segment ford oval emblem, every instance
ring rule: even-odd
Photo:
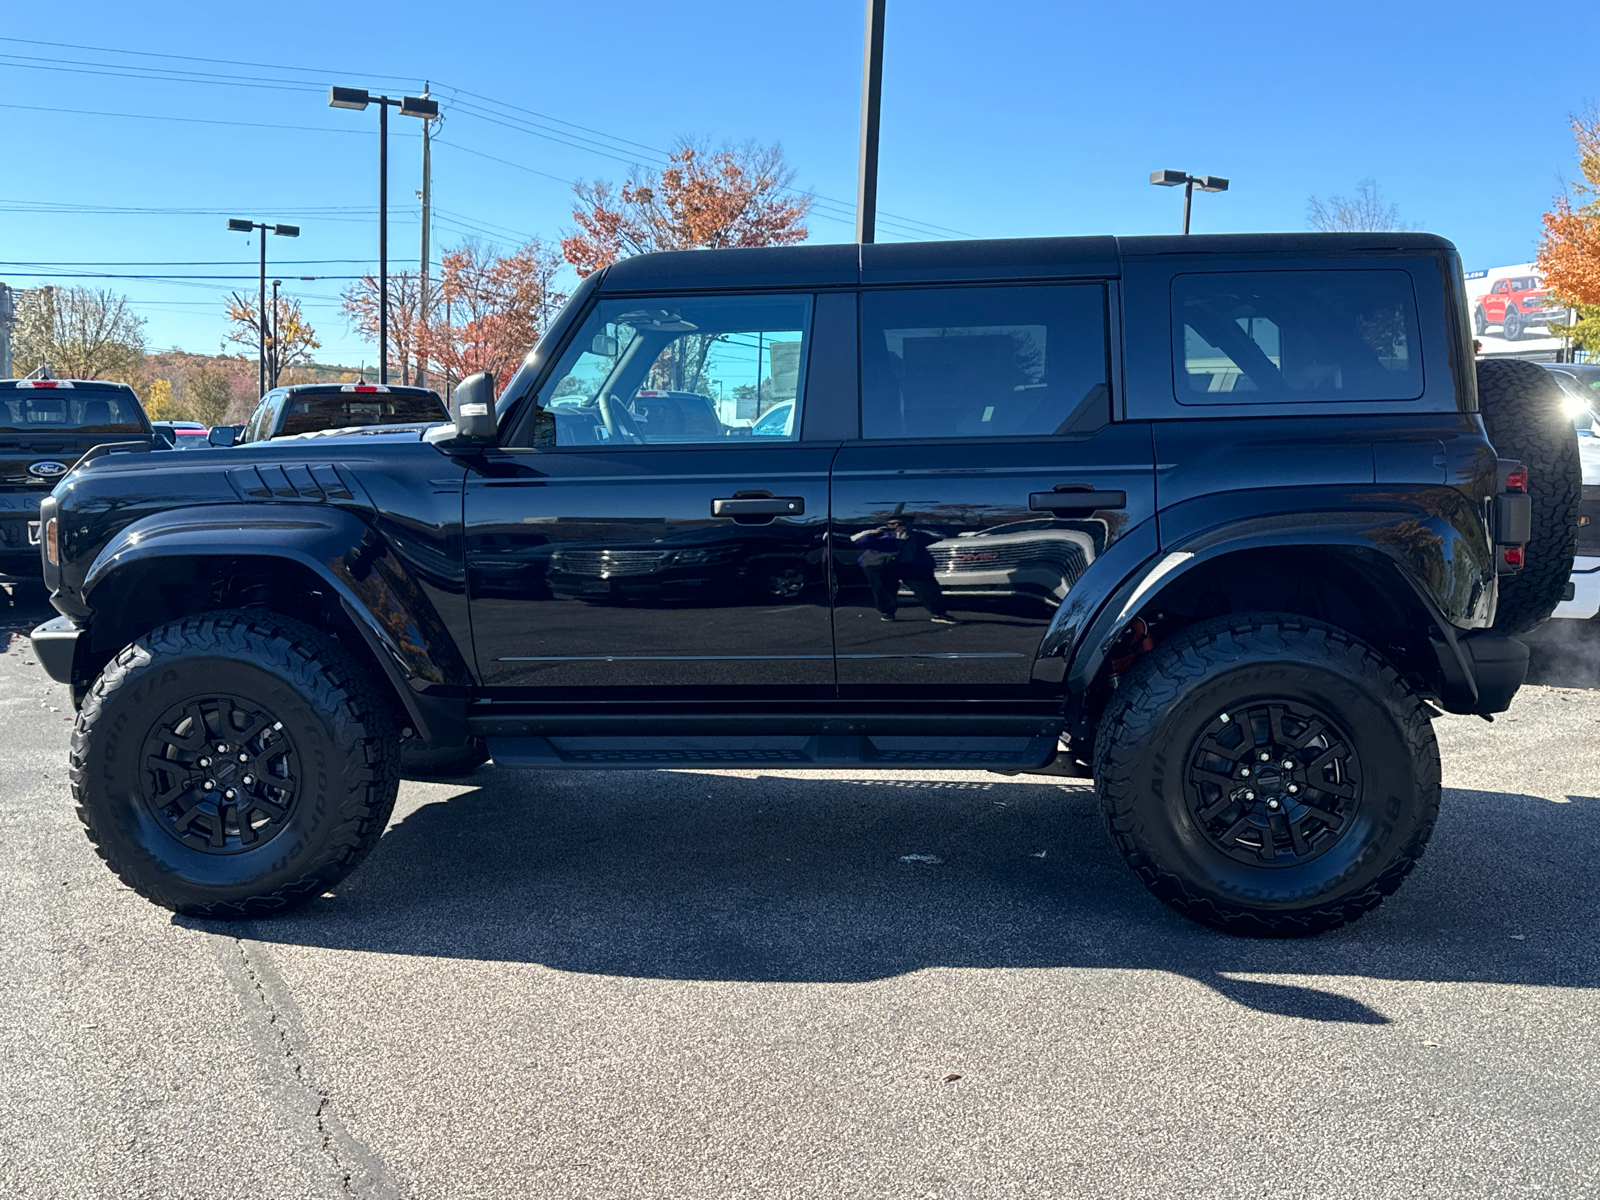
[[[66,465],[58,461],[46,460],[31,464],[28,469],[29,473],[34,476],[43,479],[55,478],[66,473],[68,469]]]

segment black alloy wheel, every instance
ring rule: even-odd
[[[353,869],[377,842],[392,810],[400,776],[397,732],[391,698],[337,640],[307,624],[265,611],[206,613],[157,628],[118,653],[88,690],[71,740],[71,783],[80,819],[98,853],[126,884],[156,904],[189,915],[231,920],[273,914],[324,893]]]
[[[1506,341],[1519,341],[1523,331],[1523,317],[1519,311],[1508,304],[1503,321],[1503,335]]]
[[[1215,618],[1182,630],[1157,644],[1122,677],[1096,729],[1093,773],[1112,837],[1139,878],[1157,897],[1193,920],[1233,933],[1255,936],[1305,936],[1340,926],[1377,906],[1398,887],[1422,854],[1436,819],[1441,792],[1438,750],[1427,709],[1388,660],[1346,632],[1308,617],[1265,613]]]
[[[284,831],[294,810],[300,785],[300,759],[281,722],[274,714],[239,696],[216,696],[181,702],[162,715],[145,739],[144,802],[163,829],[180,843],[208,854],[232,854],[261,847]]]
[[[1200,833],[1225,854],[1250,866],[1285,867],[1310,861],[1331,849],[1352,824],[1351,815],[1360,807],[1361,768],[1350,739],[1324,714],[1311,705],[1285,701],[1248,703],[1222,712],[1198,733],[1190,748],[1188,776],[1190,809]]]

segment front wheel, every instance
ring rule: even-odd
[[[1155,895],[1191,919],[1234,934],[1302,937],[1335,928],[1366,913],[1394,891],[1419,859],[1433,828],[1440,800],[1440,759],[1427,711],[1390,664],[1362,643],[1330,625],[1292,615],[1258,614],[1214,619],[1184,630],[1145,655],[1121,681],[1096,733],[1094,774],[1111,834],[1136,874]]]
[[[80,817],[98,853],[124,882],[149,900],[180,913],[224,920],[276,913],[325,892],[353,869],[376,843],[392,810],[398,786],[397,740],[391,707],[357,660],[334,640],[311,626],[271,614],[220,612],[193,617],[158,628],[118,653],[92,686],[80,710],[72,737],[71,784]]]
[[[1523,317],[1519,310],[1508,306],[1504,316],[1502,326],[1504,339],[1508,341],[1519,341],[1523,331]]]

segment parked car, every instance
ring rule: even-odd
[[[95,446],[111,443],[124,450],[150,450],[154,443],[153,431],[135,391],[127,385],[99,380],[0,380],[0,578],[39,582],[41,525],[38,513],[40,501]]]
[[[275,388],[263,397],[237,440],[246,443],[323,433],[327,431],[374,426],[422,426],[449,421],[449,411],[439,394],[428,388],[375,384],[328,384],[312,383]]]
[[[630,257],[588,275],[499,397],[488,374],[457,386],[451,423],[273,439],[184,462],[128,453],[82,463],[42,502],[44,575],[60,617],[32,632],[37,659],[81,704],[71,755],[74,802],[110,869],[154,903],[206,918],[248,918],[316,899],[359,864],[387,825],[409,746],[458,771],[491,756],[500,768],[986,769],[1092,776],[1115,844],[1151,892],[1190,918],[1239,934],[1307,935],[1355,920],[1400,886],[1426,845],[1442,800],[1434,715],[1504,712],[1525,677],[1529,648],[1515,636],[1548,617],[1569,580],[1578,510],[1578,442],[1551,374],[1518,359],[1470,363],[1471,319],[1456,248],[1430,234],[1372,233],[1054,239],[701,250]],[[706,385],[759,386],[760,347],[780,345],[796,413],[780,436],[667,433],[646,383],[694,361],[708,345],[740,350]],[[715,609],[644,581],[726,578],[722,566],[773,546],[818,570],[786,604],[768,588],[720,588]],[[1494,854],[1540,854],[1506,838]]]
[[[1594,619],[1600,616],[1600,364],[1542,364],[1564,390],[1567,411],[1577,432],[1582,471],[1582,495],[1580,523],[1568,595],[1552,614],[1553,618]]]
[[[1566,311],[1563,307],[1550,307],[1550,292],[1535,276],[1500,279],[1480,300],[1473,313],[1473,328],[1478,337],[1484,336],[1492,324],[1501,326],[1503,337],[1508,341],[1518,341],[1528,327],[1561,320]]]
[[[188,421],[157,421],[152,423],[156,449],[185,450],[207,448],[210,444],[208,440],[209,430],[203,423]]]

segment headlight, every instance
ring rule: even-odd
[[[709,556],[708,551],[701,549],[691,549],[674,552],[673,559],[674,564],[692,564],[704,562]]]

